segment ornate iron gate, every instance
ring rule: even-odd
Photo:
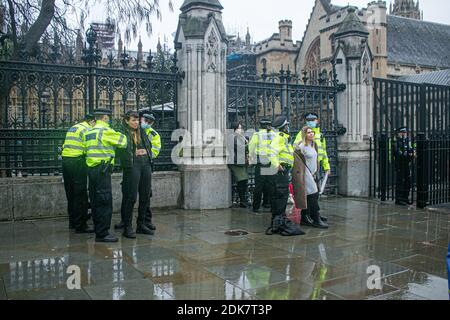
[[[411,202],[415,202],[419,208],[432,204],[445,203],[450,202],[450,87],[437,85],[412,83],[383,79],[374,79],[374,134],[371,143],[371,165],[370,186],[371,196],[376,197],[383,201],[395,200],[396,176],[394,165],[394,154],[392,147],[396,138],[396,130],[400,127],[405,126],[409,128],[412,145],[416,148],[417,156],[412,162],[412,197]]]
[[[230,127],[235,121],[241,121],[246,130],[257,130],[261,119],[268,118],[274,120],[277,115],[286,115],[291,123],[291,136],[293,140],[304,125],[304,115],[309,112],[317,112],[321,119],[321,130],[327,141],[327,151],[330,159],[331,173],[327,189],[328,194],[337,194],[337,137],[340,130],[337,121],[337,101],[336,97],[339,90],[344,90],[345,86],[339,85],[336,80],[327,80],[323,74],[317,83],[310,83],[306,77],[302,79],[288,71],[282,69],[279,74],[270,76],[263,74],[261,78],[253,76],[244,75],[244,79],[228,79],[227,84],[228,123]],[[250,173],[249,191],[251,194],[254,186],[253,172]]]

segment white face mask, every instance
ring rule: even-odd
[[[241,135],[242,135],[242,131],[243,133],[242,129],[236,129],[235,133],[236,131],[236,134]]]

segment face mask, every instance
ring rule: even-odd
[[[317,125],[315,121],[307,121],[306,124],[308,127],[312,128],[312,129],[317,127]]]
[[[242,129],[237,129],[235,132],[237,133],[235,134],[242,135]]]
[[[150,125],[146,123],[142,123],[141,126],[141,128],[145,130],[145,129],[149,129],[152,127]]]

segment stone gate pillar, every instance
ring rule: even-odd
[[[338,121],[347,129],[347,133],[338,140],[339,164],[338,170],[339,180],[339,193],[345,196],[369,197],[369,189],[370,159],[369,139],[372,133],[373,119],[372,62],[373,58],[367,42],[369,33],[356,14],[354,8],[349,8],[349,13],[340,28],[335,34],[337,47],[334,57],[334,62],[336,66],[337,79],[346,85],[346,90],[338,94]]]
[[[186,209],[212,209],[229,208],[231,204],[231,175],[226,163],[224,146],[227,114],[226,110],[226,63],[227,39],[222,20],[222,6],[218,0],[185,0],[182,6],[175,40],[178,58],[178,67],[181,72],[185,72],[185,77],[178,89],[178,114],[179,124],[183,131],[183,147],[177,151],[182,157],[179,162],[179,166],[182,173],[183,202],[182,207]]]

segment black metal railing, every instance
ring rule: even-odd
[[[0,177],[15,177],[38,176],[61,175],[62,171],[61,147],[65,139],[66,131],[59,129],[39,129],[31,130],[9,129],[0,129]],[[171,156],[171,151],[177,142],[171,142],[171,137],[172,131],[163,130],[159,132],[162,139],[162,149],[161,153],[154,163],[154,171],[172,171],[177,170],[177,166],[172,163]],[[116,169],[119,170],[120,164],[118,158],[116,164]]]
[[[311,112],[315,112],[319,114],[321,121],[321,131],[327,142],[327,150],[331,168],[331,173],[328,181],[327,194],[337,194],[338,182],[337,161],[338,163],[337,138],[343,128],[337,123],[337,93],[346,87],[338,83],[336,79],[327,79],[322,75],[319,80],[312,83],[305,75],[301,77],[292,73],[288,70],[281,69],[279,73],[268,75],[264,73],[259,77],[255,75],[243,75],[238,79],[229,79],[227,83],[228,123],[230,127],[235,122],[240,121],[246,130],[258,129],[260,120],[264,118],[274,119],[280,115],[286,115],[291,125],[291,131],[292,143],[304,124],[304,114]],[[254,181],[253,170],[250,170],[249,188],[251,193],[254,187]]]
[[[370,147],[371,153],[370,194],[384,201],[395,200],[396,192],[396,174],[393,148],[397,139],[397,129],[404,126],[408,127],[410,143],[416,151],[416,157],[411,160],[411,196],[410,201],[420,207],[434,204],[450,202],[449,186],[448,182],[450,150],[448,146],[450,139],[450,87],[428,84],[421,84],[383,79],[374,79],[374,132]]]

